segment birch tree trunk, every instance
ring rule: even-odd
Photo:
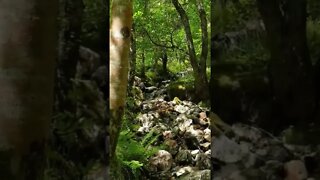
[[[121,171],[116,158],[116,148],[117,142],[121,128],[122,122],[122,118],[124,111],[128,80],[129,63],[130,41],[131,32],[132,24],[132,0],[113,0],[111,9],[110,44],[110,74],[109,78],[110,84],[110,127],[109,131],[110,135],[110,175],[111,179],[123,179]]]

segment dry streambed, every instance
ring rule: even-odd
[[[153,130],[161,135],[157,144],[165,144],[166,148],[160,150],[154,156],[150,158],[146,168],[150,175],[150,179],[166,179],[205,180],[209,179],[220,180],[250,180],[254,179],[277,180],[287,180],[320,179],[319,175],[320,155],[320,146],[300,146],[286,143],[283,139],[276,137],[261,129],[251,126],[239,123],[231,126],[231,131],[227,132],[211,132],[210,123],[211,121],[208,114],[209,108],[202,107],[189,101],[182,101],[177,98],[170,100],[166,97],[166,84],[159,88],[155,87],[146,87],[144,96],[147,98],[138,102],[141,108],[141,114],[136,118],[140,126],[139,133],[144,135]]]

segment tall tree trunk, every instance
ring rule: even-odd
[[[145,78],[146,77],[145,72],[145,54],[143,49],[142,51],[142,55],[141,53],[142,58],[141,56],[142,62],[141,67],[142,65],[141,70],[141,78]]]
[[[110,148],[110,175],[111,179],[123,179],[122,174],[117,162],[116,155],[116,146],[122,123],[122,116],[124,112],[125,104],[125,100],[127,88],[128,80],[129,59],[130,41],[132,21],[132,0],[113,0],[112,4],[110,37],[110,74],[109,78],[110,84]]]
[[[213,65],[215,60],[214,57],[215,57],[214,54],[218,52],[214,52],[214,37],[213,39],[214,31],[214,0],[210,0],[210,12],[211,10],[210,17],[210,29],[211,33],[210,44],[210,50],[211,48],[210,57],[211,61],[210,62],[210,80],[209,84],[210,88],[210,105],[211,111],[214,111],[213,103],[214,101],[214,92],[215,94],[213,87],[214,78],[214,74],[213,69],[214,69],[214,65]]]
[[[0,108],[0,179],[5,180],[44,180],[44,170],[46,159],[45,154],[45,150],[50,119],[53,105],[54,73],[54,65],[56,54],[56,42],[57,38],[56,27],[56,21],[58,6],[57,0],[4,0],[0,2],[0,41]]]
[[[76,71],[76,67],[79,57],[80,36],[82,23],[82,18],[83,10],[84,6],[82,0],[60,0],[60,23],[59,52],[57,71],[56,88],[56,92],[57,108],[60,112],[67,111],[74,113],[75,111],[75,104],[67,97],[69,93],[72,89],[72,84],[71,79],[75,78]]]
[[[203,1],[201,0],[196,0],[196,7],[197,7],[200,19],[201,31],[201,51],[199,63],[199,69],[200,79],[198,87],[200,87],[198,91],[196,91],[196,93],[198,96],[201,92],[202,96],[202,99],[200,100],[205,100],[209,98],[209,85],[206,72],[207,65],[207,61],[209,46],[208,32],[207,28],[208,24],[207,20],[207,16],[203,5]]]
[[[208,51],[208,39],[207,24],[206,15],[201,0],[197,0],[197,6],[199,13],[201,23],[202,39],[202,44],[201,54],[199,62],[196,55],[195,48],[192,35],[188,16],[187,15],[181,4],[180,4],[178,0],[172,0],[172,2],[179,15],[185,30],[186,37],[189,54],[190,62],[193,69],[194,76],[195,80],[195,88],[196,94],[199,99],[200,100],[204,100],[208,98],[209,96],[209,85],[207,81],[206,72],[206,63]]]
[[[134,79],[136,72],[136,47],[135,32],[134,23],[132,26],[131,46],[130,49],[130,70],[129,83],[129,87],[133,86]]]
[[[166,49],[164,48],[163,52],[162,53],[162,59],[161,57],[162,61],[162,69],[163,73],[167,73],[168,72],[167,67],[168,58]]]
[[[304,127],[312,120],[312,116],[315,106],[315,95],[311,65],[306,37],[306,0],[287,1],[281,0],[257,0],[257,5],[265,25],[267,33],[268,47],[271,56],[270,63],[271,78],[272,82],[276,106],[273,107],[279,112],[279,118],[284,123],[298,124],[302,127]]]
[[[204,71],[204,73],[201,74],[205,77],[203,77],[207,83],[206,69],[207,65],[208,50],[209,48],[208,32],[207,28],[208,24],[205,10],[203,4],[202,0],[196,0],[196,6],[197,6],[200,19],[201,29],[201,43],[202,41],[201,48],[201,52],[199,64],[200,68],[202,72]]]
[[[314,77],[315,81],[315,85],[316,97],[315,99],[316,103],[315,113],[314,111],[315,120],[318,126],[320,127],[320,58],[315,65],[314,67],[315,79]]]

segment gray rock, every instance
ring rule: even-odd
[[[243,165],[247,168],[256,168],[260,166],[264,163],[263,159],[259,158],[259,156],[253,153],[250,153],[246,154],[242,161]]]
[[[201,142],[200,147],[203,147],[201,149],[205,151],[207,151],[212,147],[210,145],[212,144],[209,142],[204,142],[206,143],[202,143]]]
[[[241,160],[244,154],[242,153],[240,145],[226,137],[225,135],[220,135],[222,136],[216,137],[212,140],[212,157],[217,159],[223,162],[228,163],[232,163],[237,162]]]
[[[108,72],[108,70],[106,66],[101,66],[99,67],[98,67],[96,71],[92,74],[91,78],[97,83],[99,87],[103,87],[106,86],[107,82]]]
[[[174,108],[175,112],[176,110],[177,112],[182,114],[187,112],[189,109],[189,107],[182,105],[176,105]]]
[[[159,171],[169,171],[171,168],[173,164],[173,159],[171,154],[167,151],[163,150],[159,150],[157,154],[155,156],[151,158],[149,162],[149,166],[148,169],[154,172]]]
[[[192,155],[190,151],[188,150],[180,150],[177,154],[175,158],[175,161],[179,164],[185,165],[186,164],[191,164],[192,162]]]
[[[177,180],[211,180],[211,170],[202,170],[200,171],[195,171],[181,177],[177,178]]]
[[[232,173],[237,171],[242,168],[241,167],[239,164],[235,163],[228,163],[230,164],[225,164],[227,165],[222,166],[220,170],[215,172],[214,170],[213,174],[213,180],[222,180],[224,179]]]
[[[208,155],[204,153],[201,153],[197,154],[195,159],[196,163],[196,167],[201,170],[206,169],[210,169],[211,167],[210,155]]]
[[[194,172],[194,168],[190,166],[187,166],[183,167],[179,167],[179,168],[176,172],[172,173],[178,177],[180,177],[180,176],[188,174]]]
[[[293,160],[284,164],[284,168],[286,173],[286,177],[285,180],[303,180],[308,178],[308,173],[304,163],[300,160]]]
[[[287,161],[291,158],[292,158],[287,149],[286,149],[282,146],[270,146],[268,150],[268,155],[267,155],[269,160],[277,160],[281,162],[283,162]]]
[[[152,86],[148,87],[145,87],[145,91],[148,93],[155,91],[157,88],[158,87]]]
[[[267,180],[266,176],[263,171],[262,171],[258,169],[254,169],[248,168],[250,169],[241,170],[234,172],[228,177],[226,178],[229,180]]]
[[[264,166],[260,168],[266,175],[267,179],[274,180],[281,180],[284,178],[280,176],[283,174],[283,163],[280,162],[275,160],[270,160],[266,162]]]

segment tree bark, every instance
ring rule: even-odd
[[[213,88],[214,76],[214,71],[213,73],[214,65],[214,61],[215,61],[214,57],[217,57],[213,55],[218,52],[214,52],[214,37],[213,39],[214,31],[213,25],[214,23],[214,0],[210,0],[210,12],[211,10],[210,17],[210,29],[211,33],[210,44],[210,50],[211,48],[210,57],[211,61],[210,62],[210,79],[209,83],[210,93],[210,105],[211,111],[214,111],[214,105],[213,107],[214,97],[214,93],[215,93]]]
[[[161,56],[162,62],[162,69],[163,73],[167,74],[168,70],[167,69],[167,64],[168,60],[167,51],[165,48],[163,48],[162,53],[162,58]]]
[[[304,0],[289,1],[267,0],[257,0],[258,8],[265,25],[267,33],[267,46],[270,52],[271,57],[270,62],[271,81],[273,86],[273,90],[275,99],[275,106],[273,107],[279,114],[279,119],[282,119],[280,124],[284,125],[288,123],[293,124],[299,124],[299,126],[304,127],[312,120],[312,116],[315,106],[315,94],[312,69],[306,38],[306,1]]]
[[[135,36],[135,32],[134,23],[132,26],[131,46],[130,51],[130,72],[129,83],[129,87],[133,86],[134,79],[136,72],[136,45]]]
[[[116,158],[116,147],[122,123],[122,116],[124,112],[126,94],[128,81],[129,59],[130,41],[132,21],[132,0],[112,0],[112,12],[111,17],[112,19],[110,33],[110,74],[109,78],[110,84],[110,147],[110,175],[111,179],[123,179],[122,173]]]
[[[1,171],[0,175],[0,179],[7,180],[27,180],[31,179],[36,180],[44,180],[44,170],[46,159],[45,154],[45,150],[53,102],[54,76],[54,64],[56,55],[57,25],[56,21],[58,6],[57,0],[4,0],[0,2],[0,41],[0,108],[0,167]]]
[[[76,69],[77,63],[79,59],[80,35],[81,31],[83,10],[84,6],[82,0],[60,0],[60,23],[59,52],[57,71],[56,85],[56,90],[57,110],[61,112],[66,111],[73,113],[75,113],[75,104],[67,97],[69,93],[72,89],[72,83],[71,79],[75,79]]]
[[[193,69],[194,76],[195,80],[195,89],[196,95],[199,99],[200,100],[204,100],[208,98],[209,98],[209,86],[206,75],[206,63],[208,51],[208,40],[207,23],[206,16],[201,0],[197,0],[197,6],[199,13],[201,23],[202,39],[202,47],[201,54],[199,62],[198,63],[198,59],[196,55],[195,48],[192,35],[188,16],[187,15],[181,4],[180,4],[178,0],[172,0],[172,2],[179,15],[185,30],[186,37],[189,54],[190,62]]]
[[[141,76],[140,74],[141,78],[145,78],[146,77],[145,72],[145,54],[143,49],[142,51],[141,57],[142,56],[141,58],[142,62],[141,67],[142,65],[141,70]]]

